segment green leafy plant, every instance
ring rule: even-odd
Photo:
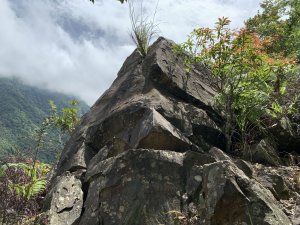
[[[63,108],[58,112],[56,104],[52,101],[50,99],[49,103],[51,110],[51,115],[45,118],[44,123],[51,125],[49,126],[55,129],[59,129],[58,136],[54,139],[56,140],[48,140],[48,144],[51,141],[54,147],[52,148],[54,149],[56,154],[56,158],[58,158],[63,147],[66,141],[67,140],[77,124],[80,120],[79,115],[78,117],[79,111],[77,107],[78,105],[78,101],[74,100],[69,101],[69,106]]]
[[[29,182],[23,183],[11,183],[9,187],[15,190],[18,195],[29,200],[29,199],[45,190],[47,179],[47,175],[51,168],[50,165],[42,163],[38,161],[33,162],[35,163],[30,162],[24,163],[12,163],[6,164],[7,168],[13,168],[22,170],[29,179]]]
[[[74,130],[76,125],[79,121],[78,114],[79,111],[77,107],[79,103],[78,101],[74,100],[69,101],[69,107],[62,108],[60,115],[57,111],[57,107],[54,102],[50,100],[49,104],[51,108],[51,115],[45,119],[47,120],[56,127],[60,129],[61,131],[65,132],[70,133]]]
[[[19,158],[15,156],[0,162],[0,198],[3,200],[0,204],[0,224],[39,224],[36,222],[44,221],[47,219],[39,213],[40,209],[40,199],[45,189],[47,181],[47,175],[51,169],[50,165],[41,162],[37,160],[40,153],[48,142],[47,137],[47,130],[53,128],[59,128],[63,133],[70,134],[74,129],[79,120],[78,116],[77,101],[70,101],[69,103],[70,107],[63,108],[60,112],[57,111],[57,107],[53,101],[50,101],[51,114],[44,118],[43,122],[40,128],[36,131],[34,147],[26,158],[23,157]]]
[[[299,19],[300,15],[300,0],[265,0],[260,4],[261,10],[253,17],[248,19],[245,24],[247,29],[258,34],[262,38],[268,37],[272,39],[271,44],[265,49],[270,53],[284,53],[284,56],[291,56],[296,58],[300,61],[300,23]]]
[[[46,176],[50,169],[49,165],[41,163],[37,161],[33,169],[33,161],[22,158],[11,157],[6,159],[5,161],[0,161],[0,196],[2,200],[0,203],[0,224],[4,224],[8,225],[13,224],[38,224],[35,222],[43,220],[44,216],[40,215],[40,200],[45,190]]]
[[[235,132],[239,132],[242,138],[243,142],[246,142],[246,134],[255,127],[261,129],[264,124],[261,118],[272,105],[275,100],[279,101],[282,95],[281,90],[284,90],[286,83],[286,75],[293,65],[293,59],[287,59],[278,54],[276,55],[269,55],[264,49],[271,43],[269,38],[262,39],[257,35],[245,29],[233,30],[229,28],[230,21],[226,16],[218,19],[215,28],[203,28],[195,29],[189,36],[187,41],[175,48],[178,53],[184,52],[185,57],[184,62],[189,72],[194,63],[201,63],[209,69],[210,73],[210,79],[209,84],[218,94],[215,99],[215,108],[225,117],[225,124],[223,128],[223,132],[227,140],[226,149],[227,152],[232,148],[232,137]],[[237,131],[236,127],[240,128]]]

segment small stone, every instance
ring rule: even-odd
[[[120,206],[119,209],[119,211],[123,213],[125,211],[125,207],[124,206]]]
[[[202,177],[200,175],[196,175],[195,177],[194,175],[194,179],[198,182],[201,182],[202,181]]]
[[[189,198],[188,197],[187,193],[185,193],[182,195],[182,199],[185,201]]]
[[[121,168],[121,169],[125,167],[126,167],[126,165],[122,163],[118,166]]]

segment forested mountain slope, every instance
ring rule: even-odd
[[[41,126],[42,121],[50,112],[50,108],[48,102],[49,100],[53,100],[59,109],[63,107],[67,106],[69,100],[75,99],[74,97],[52,92],[23,84],[20,80],[9,78],[0,78],[0,156],[9,152],[21,151],[32,147],[36,129]],[[84,102],[80,102],[79,108],[81,112],[86,112],[89,107]]]

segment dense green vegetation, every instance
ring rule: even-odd
[[[35,139],[36,131],[41,125],[43,118],[51,114],[51,109],[48,102],[49,100],[53,100],[57,106],[58,110],[67,106],[70,100],[74,99],[74,97],[51,92],[33,87],[25,85],[17,79],[0,78],[0,153],[0,157],[8,153],[19,152],[25,153],[33,148],[33,140]],[[40,155],[42,160],[51,161],[55,157],[51,151],[47,151]],[[81,102],[79,107],[81,112],[87,111],[88,107],[85,103]],[[50,137],[57,137],[57,133],[54,131],[48,133]]]
[[[253,18],[249,18],[246,22],[246,28],[252,32],[259,34],[261,38],[268,38],[271,43],[267,48],[269,53],[283,53],[284,56],[291,56],[296,58],[300,60],[300,0],[264,0],[260,5],[262,10],[256,14]]]
[[[34,138],[27,154],[16,154],[0,159],[0,198],[3,200],[0,204],[0,224],[47,224],[47,216],[39,213],[42,205],[40,200],[45,193],[48,175],[52,165],[41,162],[39,159],[44,150],[51,153],[43,161],[53,161],[55,154],[59,155],[65,142],[75,128],[76,124],[80,121],[78,108],[79,102],[75,100],[68,101],[68,105],[59,110],[54,102],[50,99],[49,104],[51,110],[50,114],[44,117],[39,127],[34,132]],[[51,139],[56,140],[57,146],[53,145]]]
[[[47,175],[52,167],[39,161],[32,162],[32,160],[12,157],[13,158],[6,158],[4,161],[0,160],[0,196],[2,200],[0,203],[0,224],[10,225],[37,224],[47,224],[47,218],[40,214],[41,206],[41,200],[45,190]]]
[[[298,0],[266,0],[261,3],[262,11],[247,21],[245,27],[238,30],[233,30],[228,27],[230,20],[224,17],[219,19],[214,28],[197,28],[189,35],[188,40],[174,49],[181,53],[187,53],[185,61],[188,72],[193,63],[201,63],[211,71],[210,85],[218,94],[215,99],[215,108],[225,118],[225,124],[223,132],[227,140],[226,152],[229,152],[233,147],[232,139],[235,135],[239,152],[245,152],[256,137],[258,133],[268,135],[268,127],[272,127],[283,118],[294,118],[299,112],[298,106],[300,95],[298,87],[299,83],[299,49],[300,27],[299,21],[300,5]]]

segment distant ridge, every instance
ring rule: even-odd
[[[59,109],[68,105],[68,100],[77,99],[73,96],[57,93],[26,85],[18,79],[14,78],[0,78],[0,157],[10,152],[14,152],[16,150],[22,151],[22,149],[31,148],[33,138],[36,129],[41,125],[43,118],[50,114],[50,108],[48,102],[49,100],[53,100]],[[89,106],[81,100],[79,107],[81,113],[88,111]],[[47,161],[52,160],[54,156],[51,154],[42,155],[41,158]]]

